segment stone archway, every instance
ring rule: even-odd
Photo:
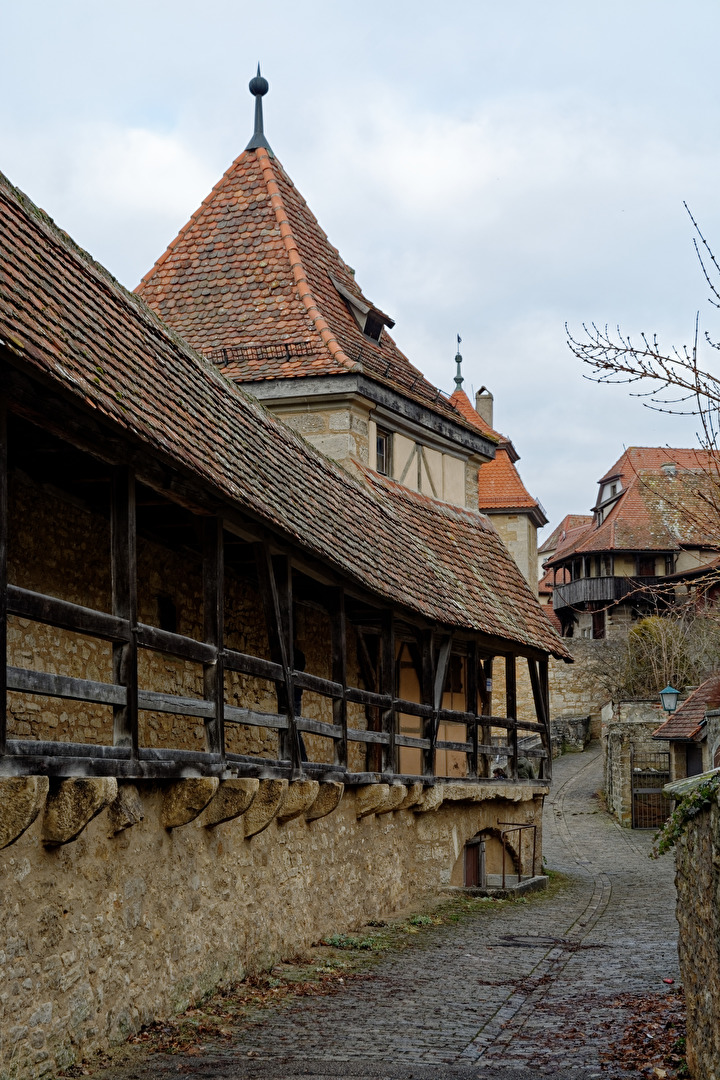
[[[485,841],[485,867],[488,874],[499,875],[502,871],[502,853],[504,847],[506,859],[506,872],[515,875],[518,871],[518,852],[514,840],[516,833],[509,837],[498,826],[489,826],[480,830],[467,840],[453,868],[451,879],[451,884],[459,887],[468,886],[467,872],[475,866],[475,854],[468,855],[469,848],[477,846],[479,841]]]

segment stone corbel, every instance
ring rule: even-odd
[[[307,780],[294,782],[289,785],[284,798],[278,809],[277,818],[279,824],[283,824],[306,813],[316,800],[320,790],[320,785],[318,781]]]
[[[243,816],[245,839],[258,834],[268,827],[275,818],[287,792],[288,780],[274,780],[266,779],[260,781],[258,791],[249,809]]]
[[[444,785],[440,784],[426,788],[422,796],[419,800],[412,808],[415,813],[420,813],[437,810],[442,804],[444,800]]]
[[[414,808],[422,799],[425,787],[423,783],[419,781],[406,786],[406,796],[395,809],[400,810]]]
[[[219,780],[215,777],[190,777],[172,781],[164,791],[161,818],[163,828],[172,829],[183,826],[197,818],[214,797],[219,787]]]
[[[306,821],[310,822],[326,816],[333,812],[337,807],[342,799],[344,792],[344,784],[333,781],[320,782],[319,792],[316,798],[305,814]]]
[[[390,792],[390,784],[370,784],[359,787],[356,791],[356,815],[357,819],[377,813],[379,809],[383,806],[388,799]]]
[[[118,795],[108,808],[108,816],[110,827],[109,836],[111,837],[137,824],[144,819],[144,811],[142,802],[137,788],[133,783],[118,782]]]
[[[19,838],[35,820],[45,804],[49,789],[49,779],[44,776],[30,776],[28,777],[8,777],[0,778],[0,849],[9,846]]]
[[[232,778],[221,782],[215,795],[205,810],[202,821],[202,825],[209,828],[241,816],[246,813],[253,803],[260,786],[260,781],[255,778]]]
[[[113,777],[84,777],[61,780],[50,792],[46,802],[42,828],[42,842],[48,846],[59,846],[75,840],[94,817],[117,798],[118,792],[117,780]]]
[[[408,792],[407,786],[399,783],[394,783],[389,786],[388,796],[385,801],[376,811],[377,815],[388,813],[398,809],[407,796]]]

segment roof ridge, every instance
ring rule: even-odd
[[[255,152],[260,163],[263,178],[266,184],[271,204],[289,260],[294,279],[298,289],[298,293],[323,342],[333,358],[350,370],[360,370],[361,366],[356,362],[351,361],[340,345],[320,311],[315,297],[310,286],[300,253],[283,201],[270,156],[264,148],[260,147]]]

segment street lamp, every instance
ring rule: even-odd
[[[668,684],[660,693],[661,704],[664,710],[669,713],[674,712],[677,706],[679,691]]]

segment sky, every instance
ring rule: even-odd
[[[588,512],[598,481],[628,445],[695,445],[697,421],[653,413],[622,386],[597,386],[566,347],[565,324],[581,335],[583,323],[618,325],[632,336],[655,331],[666,345],[690,342],[697,309],[703,326],[715,331],[683,201],[687,201],[708,239],[720,248],[719,145],[718,135],[720,7],[715,0],[545,0],[366,1],[361,7],[336,0],[202,0],[124,0],[123,5],[71,0],[3,4],[3,61],[0,71],[0,169],[128,287],[135,287],[252,135],[253,102],[246,86],[259,60],[271,87],[265,103],[265,132],[275,152],[373,302],[397,321],[392,335],[414,364],[442,389],[453,390],[455,335],[461,333],[466,391],[487,386],[495,396],[495,427],[514,440],[525,485],[543,503],[553,526],[565,513]]]

